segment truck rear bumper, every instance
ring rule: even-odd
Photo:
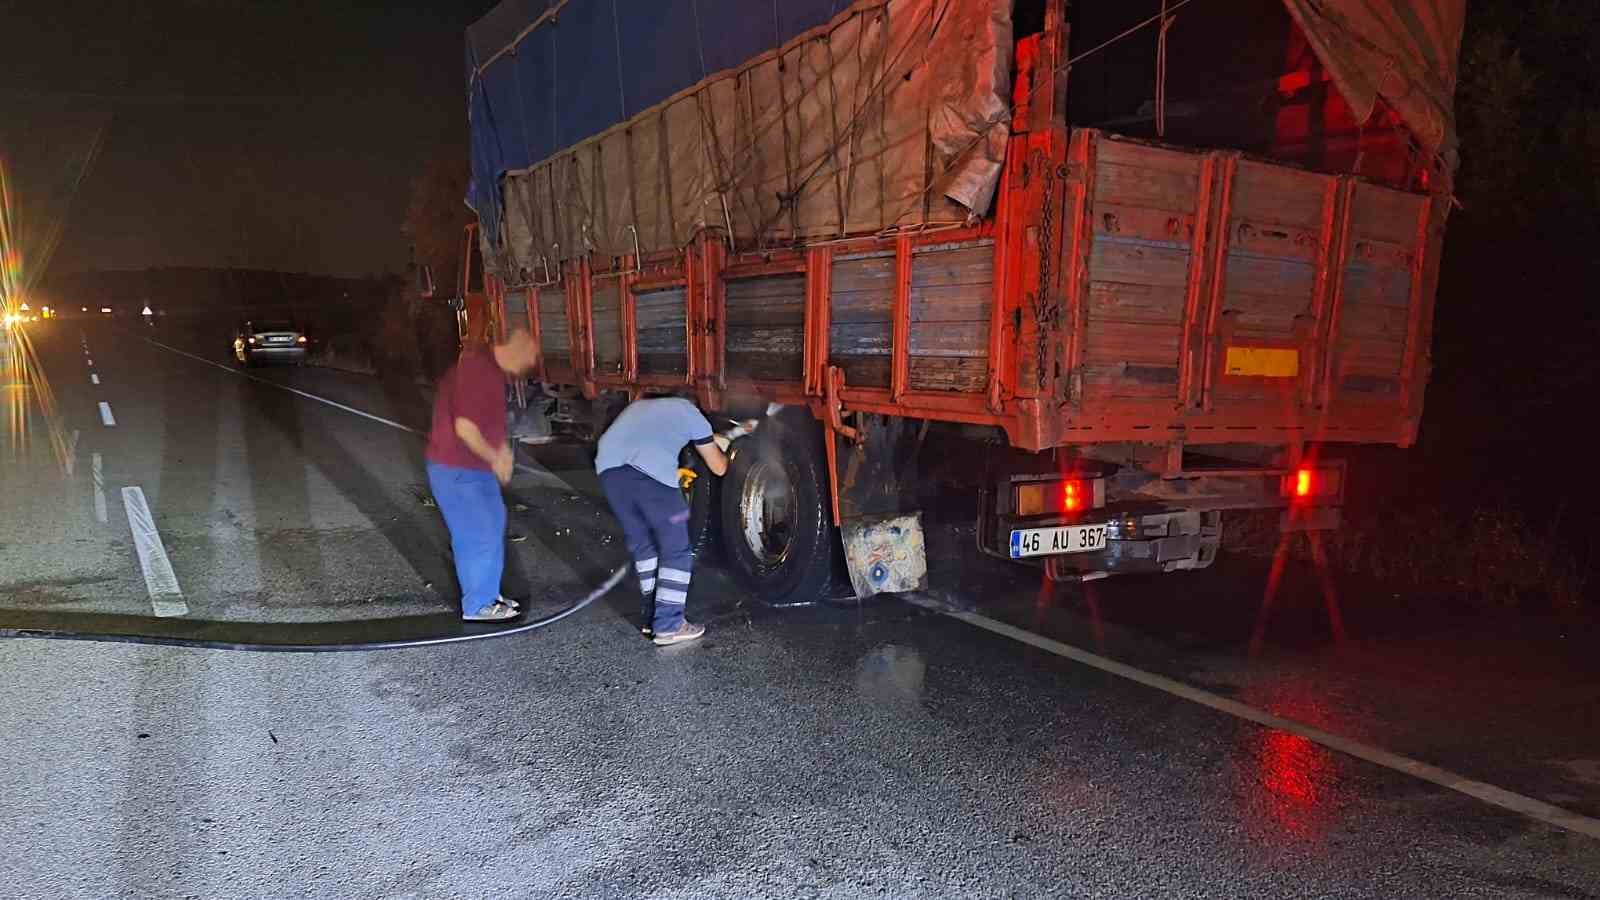
[[[1161,484],[1176,495],[1169,498],[1115,496],[1103,507],[1085,510],[1070,517],[1020,516],[1013,514],[1010,503],[999,499],[1012,485],[1004,480],[993,485],[980,505],[978,544],[986,554],[1032,565],[1041,565],[1052,580],[1087,581],[1114,574],[1157,573],[1205,569],[1214,563],[1220,549],[1224,510],[1281,509],[1280,529],[1286,532],[1337,529],[1341,521],[1340,496],[1330,496],[1303,503],[1283,496],[1279,488],[1282,473],[1266,472],[1259,474],[1232,474],[1218,485],[1203,477],[1185,485]],[[1017,558],[1013,556],[1015,543],[1025,545],[1028,530],[1105,524],[1104,549]],[[1013,531],[1024,530],[1023,541],[1013,542]]]

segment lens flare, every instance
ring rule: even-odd
[[[34,319],[26,299],[33,286],[33,272],[25,264],[18,226],[18,215],[6,161],[0,157],[0,386],[3,390],[5,429],[4,441],[9,459],[18,461],[31,451],[34,438],[31,425],[36,419],[43,422],[50,448],[63,471],[70,474],[72,463],[69,445],[53,393],[40,363],[29,326]],[[54,229],[44,246],[48,252],[59,235],[59,229]]]

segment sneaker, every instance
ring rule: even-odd
[[[640,626],[640,634],[646,638],[652,638],[654,634],[653,626],[648,622]]]
[[[679,628],[671,632],[654,634],[653,643],[659,646],[664,646],[691,641],[702,637],[706,632],[705,626],[684,621]]]
[[[491,622],[504,621],[518,617],[522,613],[517,607],[508,602],[498,599],[475,614],[462,614],[463,621],[486,621]]]

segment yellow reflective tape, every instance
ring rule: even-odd
[[[1229,346],[1225,358],[1225,370],[1227,375],[1254,377],[1294,377],[1298,375],[1299,352],[1294,349]]]

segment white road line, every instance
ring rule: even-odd
[[[98,405],[103,424],[108,427],[116,425],[116,421],[112,412],[110,405],[104,401],[100,401]]]
[[[96,520],[103,524],[108,522],[107,505],[104,490],[102,454],[95,452],[92,456],[92,475],[94,498],[94,507]]]
[[[301,397],[325,404],[379,423],[413,434],[422,434],[422,432],[399,423],[329,399],[290,387],[271,380],[252,375],[148,338],[144,338],[147,342],[180,355],[247,379],[278,388]]]
[[[301,397],[325,404],[370,420],[419,436],[425,436],[423,432],[399,423],[335,401],[250,374],[148,338],[142,338],[149,343],[177,354],[238,376],[283,390]],[[543,486],[570,489],[570,485],[547,470],[532,467],[520,462],[516,464],[516,470],[532,476]]]
[[[122,497],[154,612],[157,617],[178,617],[187,615],[189,611],[156,527],[142,488],[131,486],[122,488]]]
[[[72,433],[68,442],[65,457],[65,466],[68,477],[74,476],[77,459],[76,454],[76,448],[81,434],[80,430],[75,429]]]
[[[100,385],[100,380],[98,375],[94,373],[91,373],[90,376],[92,384],[96,385]]]
[[[914,604],[1064,658],[1271,729],[1294,734],[1338,752],[1426,781],[1538,821],[1600,839],[1600,821],[1490,784],[1473,780],[1434,766],[1297,722],[1045,637],[976,613],[952,610],[931,599],[913,595],[908,598]]]

